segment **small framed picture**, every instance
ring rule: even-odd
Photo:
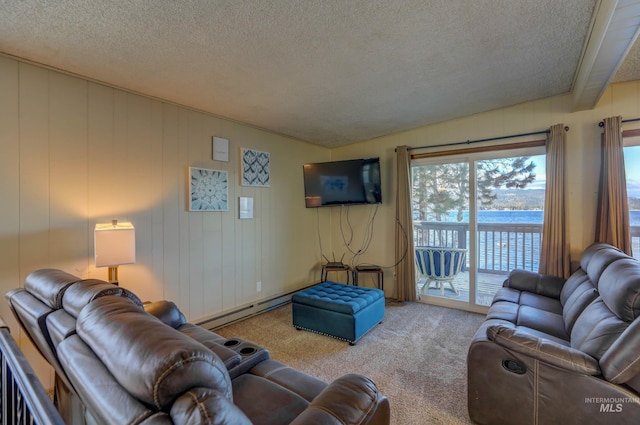
[[[214,136],[212,144],[213,160],[220,161],[229,162],[229,141],[230,140]]]
[[[188,207],[189,211],[228,211],[228,175],[227,171],[216,170],[192,167],[189,167],[189,183],[188,188],[189,192],[188,203]]]
[[[270,187],[270,154],[267,152],[263,152],[251,149],[241,148],[241,186]]]
[[[254,201],[253,197],[239,197],[239,219],[253,219],[253,202]]]

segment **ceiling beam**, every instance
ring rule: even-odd
[[[640,33],[640,0],[601,0],[596,6],[592,26],[572,88],[574,111],[590,109],[594,108],[619,68]]]

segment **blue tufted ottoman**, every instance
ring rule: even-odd
[[[381,322],[384,317],[385,300],[383,291],[378,289],[360,287],[331,282],[324,282],[292,296],[293,325],[298,329],[303,329],[335,337],[347,341],[352,345],[367,332],[377,324]]]

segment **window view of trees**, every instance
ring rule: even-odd
[[[413,197],[414,220],[427,221],[443,221],[445,217],[449,217],[450,212],[455,212],[457,221],[463,221],[463,214],[469,204],[469,162],[464,162],[433,165],[417,166],[412,167]],[[479,210],[496,208],[495,204],[498,199],[498,190],[503,190],[505,195],[512,194],[504,198],[514,198],[514,189],[524,189],[536,179],[535,169],[537,165],[527,156],[490,160],[477,162],[477,176],[476,187]],[[531,207],[532,198],[527,203],[522,199],[512,199],[509,209],[541,209]],[[507,208],[503,203],[502,208]]]

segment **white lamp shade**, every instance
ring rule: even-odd
[[[135,230],[133,225],[128,222],[101,224],[96,224],[94,236],[95,263],[96,267],[116,266],[118,265],[135,263]]]

